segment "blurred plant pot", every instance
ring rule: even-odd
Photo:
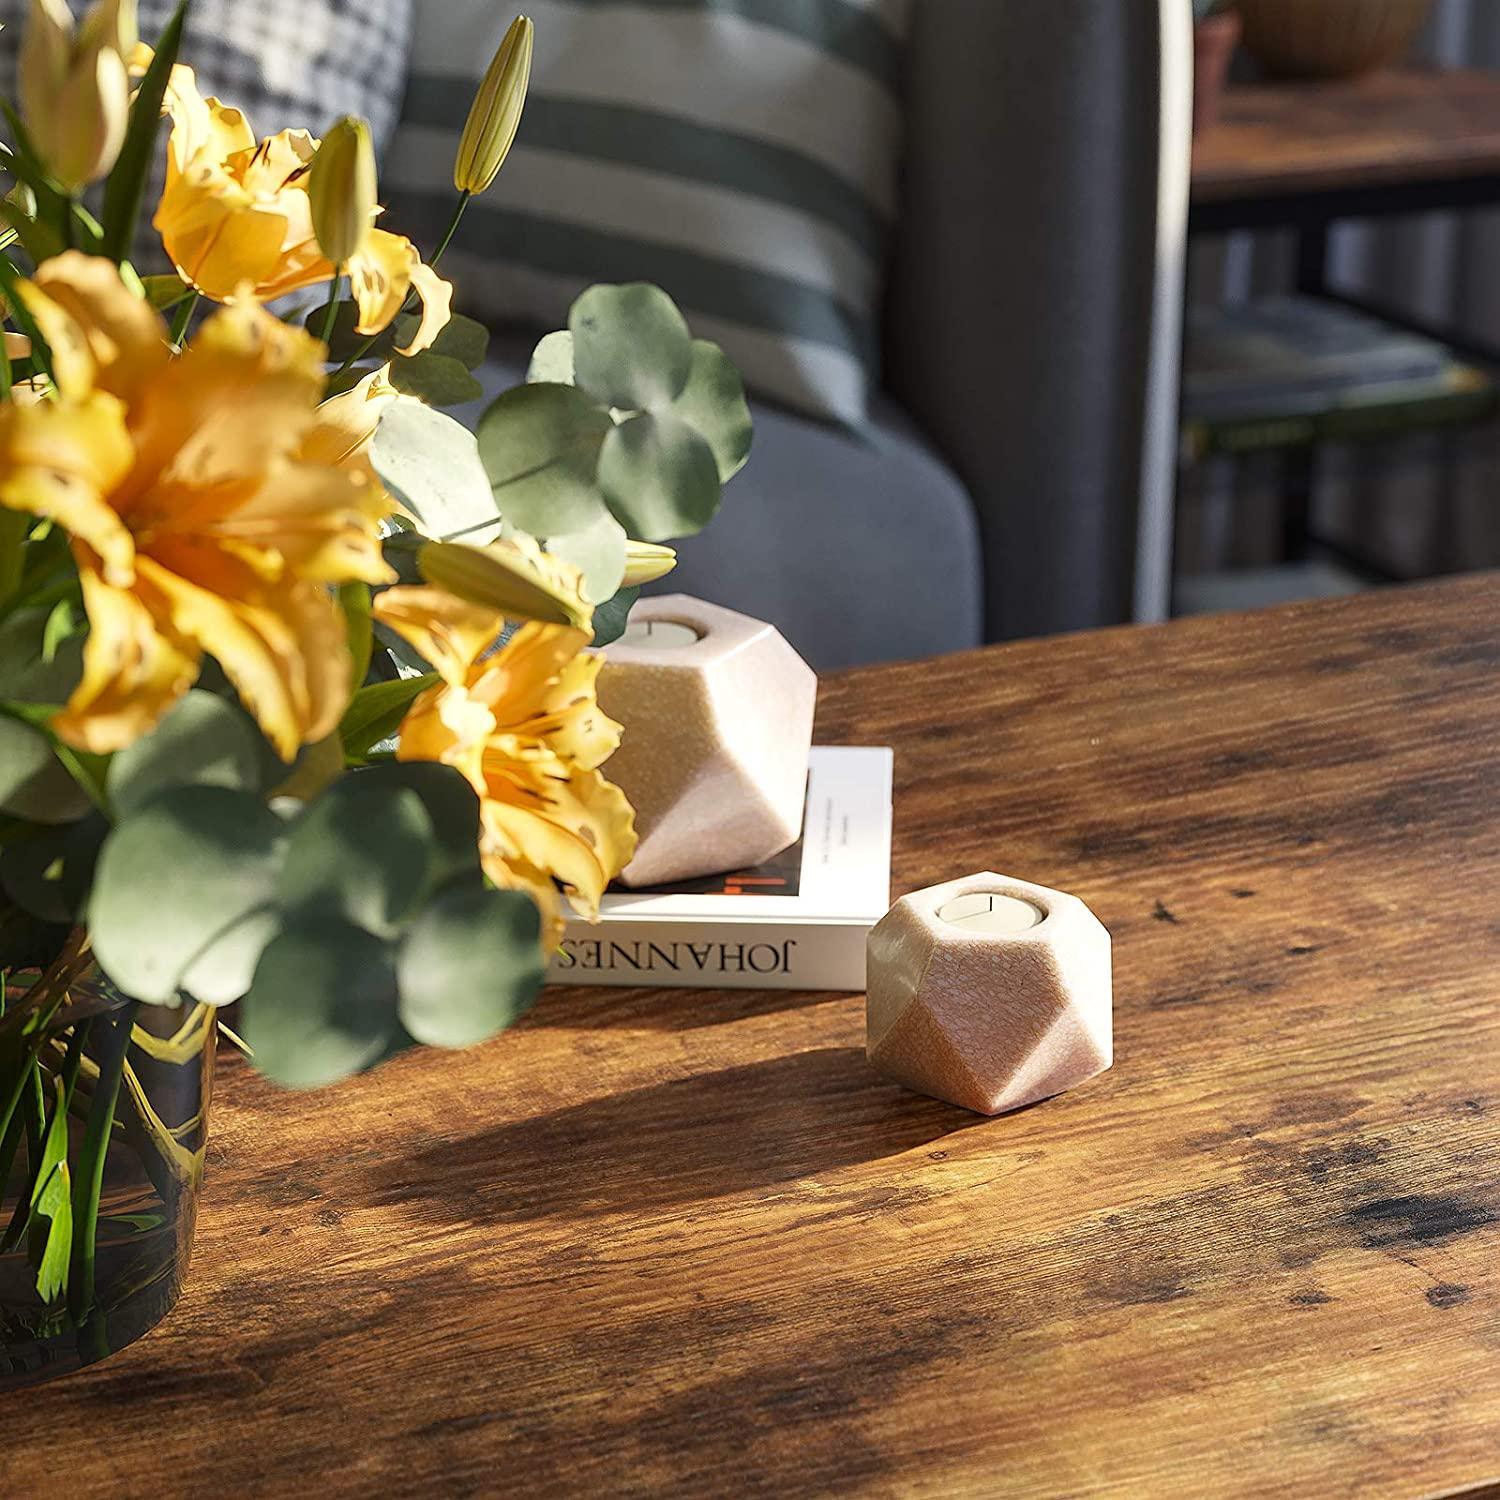
[[[178,1299],[188,1268],[202,1171],[216,1031],[215,1013],[204,1005],[177,1010],[124,1000],[91,968],[67,976],[58,1007],[27,1035],[27,1015],[40,1020],[47,1012],[35,1004],[36,975],[7,977],[7,1008],[0,1022],[0,1113],[14,1097],[17,1103],[0,1143],[0,1391],[73,1372],[126,1346],[160,1321]]]
[[[1433,5],[1434,0],[1238,0],[1245,47],[1270,75],[1291,78],[1347,78],[1370,72],[1404,58]]]
[[[1225,83],[1230,63],[1241,36],[1241,23],[1237,14],[1231,11],[1209,17],[1196,25],[1194,33],[1194,61],[1193,132],[1195,136],[1217,123]]]

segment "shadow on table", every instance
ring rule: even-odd
[[[675,1032],[733,1023],[740,1020],[845,1001],[854,997],[841,993],[777,990],[715,990],[548,987],[522,1024],[529,1028],[585,1028],[589,1030],[616,1029]]]
[[[985,1121],[973,1114],[902,1089],[871,1072],[858,1048],[823,1048],[632,1090],[522,1121],[497,1126],[375,1168],[374,1195],[379,1201],[438,1207],[466,1221],[505,1222],[642,1212],[691,1205],[906,1153]],[[892,1183],[865,1183],[865,1191],[889,1198]]]

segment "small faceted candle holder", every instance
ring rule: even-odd
[[[801,835],[817,681],[814,673],[772,625],[682,594],[640,600],[622,637],[606,648],[597,688],[601,709],[625,727],[621,747],[608,761],[605,774],[623,790],[636,810],[637,853],[620,878],[629,887],[648,886],[757,865],[788,847]]]
[[[984,871],[902,897],[870,932],[867,965],[867,1057],[875,1068],[911,1088],[986,1115],[996,1115],[1060,1093],[1106,1070],[1112,1063],[1112,994],[1111,941],[1108,931],[1077,897]]]

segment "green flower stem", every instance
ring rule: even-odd
[[[449,245],[461,221],[471,196],[471,194],[466,190],[461,192],[447,227],[429,263],[431,267],[435,269]]]
[[[34,1061],[25,1071],[21,1104],[11,1124],[18,1138],[23,1128],[27,1143],[26,1170],[17,1193],[17,1202],[10,1221],[0,1239],[0,1253],[7,1253],[13,1249],[32,1220],[31,1201],[35,1191],[45,1135],[45,1108],[40,1066]],[[16,1146],[14,1141],[11,1146],[12,1155]]]
[[[329,287],[328,299],[320,335],[321,340],[326,346],[330,345],[337,318],[338,298],[340,285],[344,272],[344,266],[336,266]]]
[[[11,390],[13,382],[12,366],[8,353],[5,349],[3,337],[0,337],[0,402],[8,402],[11,398]]]
[[[132,1002],[106,1023],[97,1060],[100,1072],[99,1083],[92,1100],[74,1182],[73,1219],[73,1260],[69,1282],[69,1311],[75,1323],[82,1323],[92,1308],[94,1300],[97,1221],[107,1152],[137,1002]]]
[[[191,319],[202,294],[195,289],[180,305],[173,320],[170,333],[171,343],[180,349],[187,332]]]
[[[464,191],[460,194],[449,222],[428,264],[435,270],[455,234],[471,196],[470,192]],[[377,333],[369,336],[339,367],[330,379],[335,380],[342,376],[368,352],[381,334]],[[416,293],[409,291],[397,316],[404,314],[415,305]]]

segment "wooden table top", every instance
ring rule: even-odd
[[[322,1095],[281,1094],[235,1063],[222,1069],[193,1273],[184,1300],[161,1328],[101,1366],[5,1400],[0,1494],[80,1497],[497,1495],[1359,1497],[1473,1494],[1500,1472],[1500,584],[1494,577],[1250,615],[1075,636],[836,676],[824,684],[820,738],[896,746],[896,885],[901,891],[988,866],[1080,893],[1115,934],[1116,1066],[1073,1093],[992,1121],[902,1091],[865,1068],[860,996],[760,992],[556,990],[521,1028],[468,1055],[414,1054]]]
[[[1191,189],[1194,204],[1223,203],[1260,197],[1310,194],[1500,174],[1500,70],[1414,70],[1383,71],[1358,80],[1244,85],[1226,88],[1220,123],[1194,142]]]

